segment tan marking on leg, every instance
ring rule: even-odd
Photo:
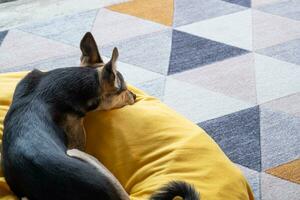
[[[84,151],[86,146],[86,135],[85,130],[83,124],[83,118],[78,118],[77,116],[71,115],[67,115],[63,122],[62,121],[62,126],[67,136],[68,144],[68,149],[72,149],[75,148]]]
[[[130,199],[127,193],[124,189],[122,185],[120,183],[110,171],[101,163],[94,157],[84,152],[77,149],[72,149],[67,151],[67,155],[68,155],[72,157],[77,158],[86,162],[94,166],[100,173],[105,175],[110,181],[112,183],[116,190],[119,194],[122,200],[128,200]]]

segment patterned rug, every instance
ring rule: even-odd
[[[50,69],[78,65],[80,53],[78,48],[80,39],[86,31],[92,31],[104,56],[110,56],[113,47],[118,46],[120,53],[119,69],[124,74],[127,81],[155,96],[206,130],[222,148],[231,160],[240,167],[248,179],[258,200],[295,200],[300,198],[300,0],[294,0],[214,0],[135,0],[103,8],[98,8],[66,16],[57,17],[20,26],[13,29],[0,32],[0,73],[5,72],[34,69]]]

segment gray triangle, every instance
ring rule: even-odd
[[[252,190],[254,194],[255,200],[261,200],[261,196],[260,179],[260,172],[255,171],[243,166],[239,165],[237,165],[241,170],[246,178],[251,187]]]
[[[222,149],[231,160],[236,163],[257,171],[261,171],[261,161],[260,138],[260,126],[259,105],[251,108],[240,111],[217,118],[199,123],[200,128],[201,127],[219,144]]]
[[[264,170],[275,167],[282,164],[299,158],[300,152],[299,144],[300,142],[300,118],[295,116],[290,115],[286,113],[275,111],[268,108],[263,104],[260,108],[261,108],[260,118],[261,130],[261,150],[262,170]]]
[[[11,67],[5,68],[0,69],[0,73],[14,72],[19,71],[30,71],[34,69],[45,70],[50,70],[63,67],[68,67],[79,66],[79,59],[80,55],[70,55],[72,56],[67,56],[51,58],[24,65]]]
[[[166,78],[165,77],[161,77],[159,78],[145,82],[136,85],[136,86],[144,91],[148,94],[155,97],[160,99],[161,100],[163,99],[164,89],[165,84],[166,80]]]
[[[4,31],[0,32],[0,44],[1,46],[2,42],[6,36],[8,32],[9,31]]]
[[[170,60],[168,74],[172,74],[180,72],[202,66],[218,61],[225,60],[225,59],[244,54],[249,52],[249,51],[242,49],[211,40],[204,38],[192,35],[181,31],[173,30],[172,43],[172,47]]]
[[[228,2],[217,0],[190,0],[186,1],[182,0],[174,0],[174,18],[173,25],[176,27],[203,20],[212,18],[240,11],[247,9],[243,6],[240,6],[236,4],[226,3]]]
[[[235,4],[246,7],[251,7],[251,0],[222,0],[224,1]]]
[[[300,19],[300,5],[299,0],[284,0],[280,1],[274,1],[274,3],[268,3],[259,7],[255,8],[257,9],[267,13],[284,17],[292,19],[299,21]]]
[[[166,75],[167,74],[170,55],[172,40],[172,32],[170,29],[158,32],[139,36],[116,42],[102,48],[103,55],[110,57],[113,47],[118,47],[120,55],[119,60],[123,62],[127,63],[158,73]]]
[[[15,1],[17,0],[0,0],[0,3],[3,3]]]
[[[74,14],[76,15],[71,15],[52,19],[47,21],[39,22],[20,27],[21,30],[28,32],[45,37],[51,39],[75,46],[79,46],[81,39],[86,32],[91,31],[95,18],[97,14],[97,10],[90,11]]]
[[[261,173],[261,192],[262,200],[298,200],[300,195],[300,185],[295,183],[290,182],[270,175],[265,173]]]
[[[276,45],[263,49],[257,51],[257,53],[265,55],[281,60],[299,65],[300,65],[300,39],[294,39],[296,40],[291,40],[287,42]]]

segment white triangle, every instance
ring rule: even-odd
[[[12,30],[8,32],[8,33],[0,48],[0,68],[7,68],[15,66],[25,65],[26,64],[35,62],[53,57],[57,57],[62,56],[71,55],[79,51],[74,47],[63,44],[59,42],[54,41],[35,35],[21,31],[17,30]]]
[[[72,15],[54,18],[46,21],[38,22],[23,26],[18,29],[22,29],[21,30],[54,40],[58,41],[75,46],[79,46],[81,39],[86,32],[90,31],[93,25],[95,18],[97,14],[97,9],[92,11],[85,12]]]
[[[294,64],[282,61],[266,56],[255,54],[255,65],[256,83],[257,97],[258,103],[263,103],[269,101],[295,93],[300,92],[300,67]]]
[[[252,50],[252,24],[251,9],[243,11],[206,20],[198,22],[177,28],[179,30],[192,34],[213,40],[230,45],[249,50]]]
[[[197,123],[200,122],[215,118],[254,106],[254,104],[238,100],[213,91],[184,82],[168,77],[167,78],[165,88],[164,99],[164,103],[171,107],[192,121]]]
[[[300,185],[291,182],[272,176],[262,172],[261,177],[261,188],[262,200],[295,200],[299,199],[300,195]]]
[[[270,14],[256,10],[252,10],[252,16],[253,40],[253,50],[257,50],[265,48],[286,42],[300,37],[300,22],[295,20],[290,19],[288,18]]]
[[[92,32],[97,40],[99,45],[106,45],[118,41],[150,33],[155,32],[166,29],[169,27],[157,23],[146,20],[141,19],[137,17],[132,16],[116,12],[106,9],[100,9],[95,20]]]
[[[238,164],[236,164],[240,169],[246,178],[251,187],[252,190],[254,194],[255,199],[259,200],[260,198],[260,173],[256,171],[243,166]]]

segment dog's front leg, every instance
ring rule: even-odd
[[[109,179],[116,189],[116,190],[119,194],[122,200],[128,200],[130,199],[126,191],[125,191],[123,187],[120,183],[110,171],[101,163],[94,157],[84,152],[77,149],[69,149],[71,150],[67,150],[67,155],[84,161],[92,165]]]
[[[86,135],[85,130],[83,124],[83,118],[78,118],[77,116],[73,115],[67,115],[61,124],[67,136],[68,143],[67,145],[68,149],[78,149],[82,151],[86,150],[85,149],[86,143]]]

